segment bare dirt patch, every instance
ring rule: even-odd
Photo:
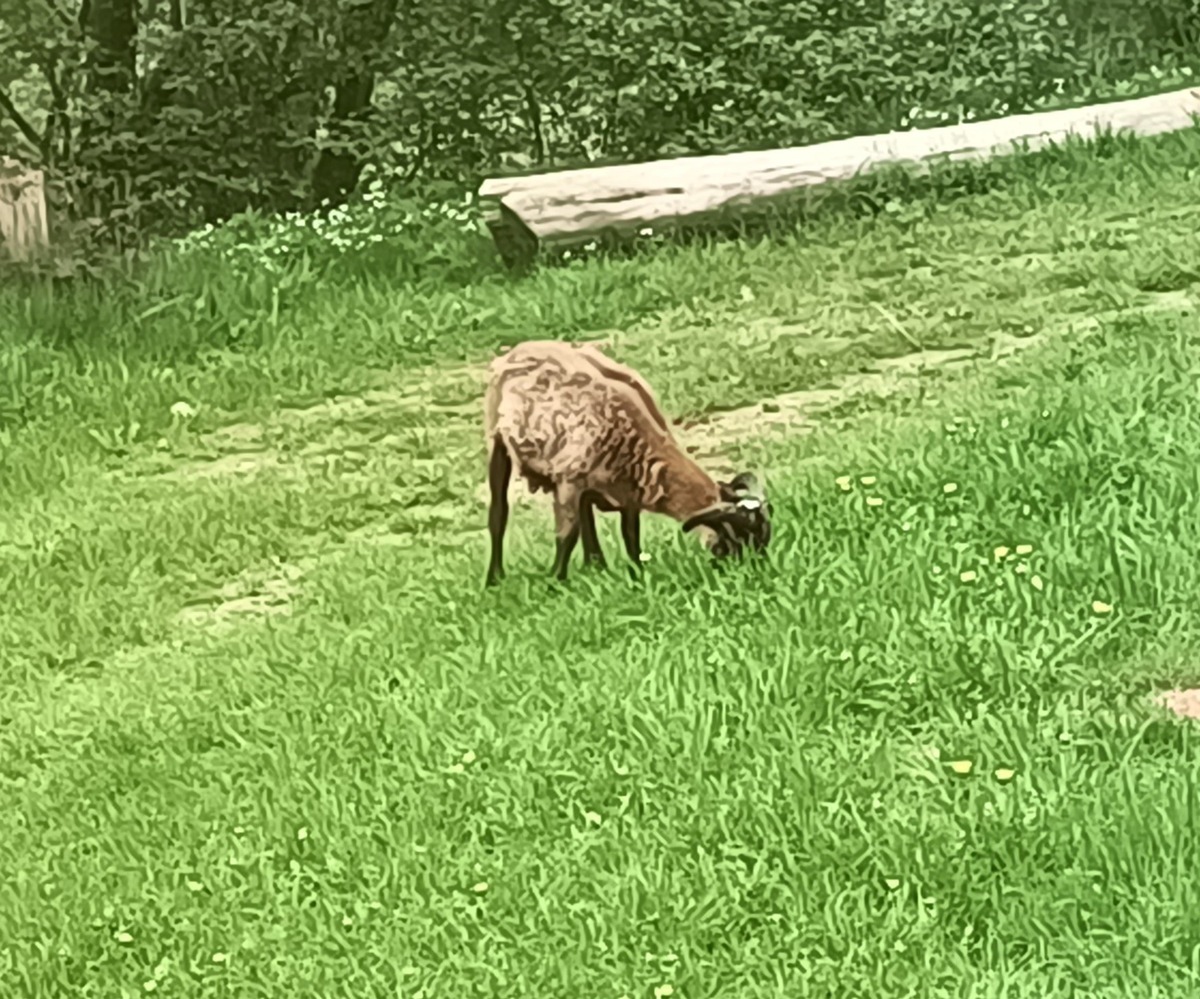
[[[132,462],[119,475],[182,481],[254,476],[260,473],[303,474],[305,467],[328,456],[357,448],[387,446],[400,440],[392,428],[414,431],[443,428],[448,423],[468,421],[477,414],[486,371],[484,364],[406,373],[403,387],[369,390],[357,395],[335,396],[310,406],[277,410],[261,423],[238,422],[176,442],[173,458],[160,453],[145,461]]]
[[[1200,720],[1200,688],[1177,689],[1161,692],[1153,698],[1154,704],[1166,709],[1179,717],[1191,720]]]
[[[279,563],[268,568],[244,573],[224,584],[211,593],[200,597],[183,608],[178,615],[179,622],[186,625],[204,627],[216,627],[227,626],[247,619],[289,614],[292,609],[292,602],[299,592],[299,581],[305,571],[305,566],[283,563]]]
[[[990,347],[929,350],[879,360],[869,371],[845,375],[830,386],[788,393],[749,406],[718,412],[681,426],[679,436],[689,452],[717,471],[732,472],[732,466],[721,467],[722,455],[731,443],[767,432],[808,433],[816,429],[819,417],[855,399],[872,397],[883,398],[919,387],[922,377],[930,372],[983,360],[1000,361],[1043,341],[1039,336],[1020,337],[995,337]]]
[[[279,466],[282,462],[282,456],[270,450],[252,450],[225,454],[209,461],[195,462],[162,473],[162,478],[173,479],[215,479],[239,476],[248,476]]]

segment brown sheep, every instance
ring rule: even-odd
[[[553,573],[565,581],[569,559],[578,540],[582,539],[585,563],[604,568],[605,562],[596,533],[594,511],[620,512],[622,537],[635,574],[641,563],[639,516],[642,511],[664,514],[680,521],[685,532],[700,528],[704,543],[715,556],[741,555],[746,548],[764,551],[771,537],[771,508],[752,473],[742,473],[728,483],[715,481],[678,445],[648,385],[637,372],[614,361],[592,346],[550,341],[525,341],[491,362],[485,401],[485,434],[490,453],[489,462],[491,556],[486,583],[492,586],[503,577],[502,552],[509,511],[508,488],[514,466],[532,489],[553,494],[557,542]]]

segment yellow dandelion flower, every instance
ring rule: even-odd
[[[1009,550],[1006,546],[997,546],[994,550],[994,557],[996,561],[1000,561],[1007,557]]]
[[[877,480],[876,476],[869,475],[867,476],[862,476],[860,479],[861,484],[865,486],[870,486],[876,484]]]
[[[1042,591],[1044,587],[1044,584],[1040,576],[1034,574],[1030,579],[1031,584],[1037,591]]]
[[[1005,782],[1011,780],[1014,775],[1013,769],[999,768],[995,770],[995,776],[998,781]]]
[[[1027,555],[1033,552],[1033,546],[1029,544],[1018,544],[1015,549],[1016,554],[1021,555]]]
[[[878,507],[883,505],[883,499],[879,497],[868,497],[866,501],[867,505],[871,507]]]
[[[972,761],[968,760],[957,760],[950,763],[951,769],[957,774],[962,775],[966,775],[970,773],[973,767]]]
[[[1092,602],[1092,609],[1095,614],[1107,614],[1112,612],[1113,608],[1111,605],[1098,600]]]
[[[950,482],[943,485],[943,492],[948,495],[956,492],[958,487],[956,483]]]
[[[972,570],[967,570],[960,573],[960,581],[964,583],[969,583],[974,582],[977,578],[977,573]]]

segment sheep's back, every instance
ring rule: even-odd
[[[564,481],[582,481],[600,475],[606,479],[614,476],[622,463],[622,456],[647,419],[639,394],[627,384],[602,377],[592,363],[565,350],[538,353],[513,351],[492,365],[490,431],[502,437],[531,485]]]

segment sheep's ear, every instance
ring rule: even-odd
[[[723,502],[706,508],[694,514],[682,523],[681,528],[683,532],[689,532],[699,526],[707,526],[711,527],[718,521],[728,516],[732,508],[731,504]]]
[[[747,471],[739,474],[731,481],[730,485],[739,495],[748,496],[761,500],[765,498],[764,492],[757,476]]]
[[[765,494],[757,477],[752,472],[742,472],[735,476],[731,481],[718,483],[721,496],[726,503],[737,504],[746,499],[756,501],[760,506],[765,500]]]

